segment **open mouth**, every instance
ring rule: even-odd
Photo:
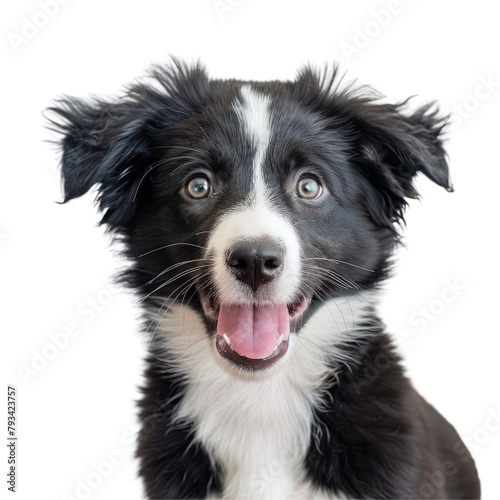
[[[291,329],[301,317],[310,304],[310,299],[302,296],[290,303],[263,305],[218,304],[216,299],[202,297],[203,308],[207,318],[217,323],[216,347],[219,354],[224,358],[239,366],[248,370],[257,370],[269,367],[286,354],[288,348]]]

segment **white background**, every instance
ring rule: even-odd
[[[308,61],[320,65],[337,59],[349,77],[374,86],[393,101],[418,94],[419,101],[438,100],[444,112],[455,112],[447,146],[456,193],[450,194],[424,178],[417,181],[423,200],[412,202],[407,214],[406,247],[398,252],[397,276],[387,284],[382,313],[390,331],[394,333],[416,388],[454,424],[471,448],[479,467],[485,499],[497,498],[500,443],[499,336],[499,269],[498,220],[500,76],[498,15],[489,1],[461,2],[420,0],[332,1],[268,1],[262,0],[148,1],[45,0],[31,1],[3,2],[1,41],[2,61],[1,93],[0,242],[2,394],[1,436],[6,434],[6,384],[15,384],[18,394],[18,495],[21,499],[141,499],[141,487],[133,457],[136,407],[144,349],[138,330],[137,309],[125,291],[110,288],[111,276],[120,267],[100,229],[91,194],[63,206],[54,203],[61,200],[56,153],[43,126],[41,111],[60,95],[113,94],[153,62],[167,62],[169,55],[205,62],[211,75],[218,78],[267,79],[294,78],[297,68]],[[1,446],[2,490],[6,492],[7,447]],[[58,349],[53,339],[69,339]],[[79,334],[67,337],[72,327]]]

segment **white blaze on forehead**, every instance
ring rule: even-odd
[[[299,239],[291,222],[270,203],[270,191],[266,185],[263,173],[264,162],[269,146],[271,134],[270,106],[270,98],[252,89],[248,84],[241,88],[241,99],[233,106],[252,148],[252,181],[249,185],[247,197],[229,210],[222,216],[211,233],[207,247],[207,256],[213,259],[214,281],[222,303],[245,303],[249,301],[248,291],[242,290],[229,270],[226,261],[227,250],[238,240],[250,240],[269,237],[284,247],[284,260],[283,271],[280,276],[267,286],[267,291],[260,300],[264,302],[283,303],[292,301],[297,298],[301,268]],[[239,165],[234,168],[243,168]]]
[[[242,122],[244,126],[245,132],[254,150],[253,167],[253,196],[257,200],[265,200],[267,191],[262,170],[263,164],[270,140],[271,134],[269,105],[271,101],[269,97],[254,90],[248,84],[242,87],[240,92],[242,101],[235,105],[234,109]]]

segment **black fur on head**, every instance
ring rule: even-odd
[[[62,134],[62,172],[65,202],[84,194],[94,185],[98,185],[98,203],[103,214],[102,223],[125,240],[129,256],[135,264],[128,278],[131,284],[145,294],[155,290],[144,283],[178,261],[200,258],[199,248],[204,246],[214,218],[230,208],[247,181],[244,171],[250,147],[238,131],[239,124],[232,107],[243,84],[250,85],[257,91],[271,96],[276,130],[268,161],[269,170],[283,179],[290,175],[290,165],[318,163],[331,179],[332,204],[309,230],[315,232],[305,236],[310,244],[323,233],[339,231],[347,242],[335,258],[346,257],[355,266],[345,270],[350,280],[363,287],[375,285],[385,274],[394,245],[398,240],[397,223],[402,221],[406,199],[418,196],[412,180],[419,171],[441,186],[452,191],[441,136],[446,119],[440,117],[433,103],[408,113],[408,102],[389,104],[381,102],[380,96],[368,87],[343,86],[337,70],[320,72],[305,67],[292,82],[250,82],[210,80],[200,64],[189,67],[175,60],[169,67],[152,67],[148,79],[129,86],[121,96],[112,100],[62,98],[51,109],[51,127]],[[190,206],[181,195],[190,167],[211,170],[219,183],[219,191],[225,194],[207,201],[202,212]],[[284,196],[285,209],[293,220],[302,216]],[[174,247],[164,251],[155,251],[173,241],[183,245],[181,255]],[[355,265],[370,268],[373,273],[361,275]],[[163,293],[173,293],[166,285]]]
[[[210,81],[204,69],[199,65],[188,67],[175,59],[170,67],[154,66],[149,73],[151,82],[130,85],[121,97],[111,101],[96,99],[83,100],[69,97],[62,98],[48,110],[56,115],[49,118],[53,129],[62,134],[62,172],[65,202],[85,194],[94,184],[99,184],[99,208],[105,212],[102,222],[115,226],[123,226],[134,216],[141,194],[140,184],[145,174],[163,154],[162,144],[168,131],[175,132],[175,125],[198,111],[210,95]],[[332,121],[332,126],[344,125],[352,144],[353,162],[375,189],[372,194],[379,199],[369,200],[371,211],[378,222],[389,227],[401,217],[406,197],[417,197],[412,181],[415,174],[421,172],[438,184],[452,191],[445,154],[440,137],[447,120],[439,116],[433,102],[409,114],[404,113],[408,100],[398,104],[383,104],[378,102],[376,93],[368,87],[341,89],[336,66],[330,76],[307,68],[300,72],[294,85],[293,96]]]

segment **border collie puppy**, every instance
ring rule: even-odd
[[[131,264],[122,279],[141,299],[149,356],[140,408],[141,427],[137,451],[147,498],[301,499],[320,498],[479,498],[480,488],[474,461],[453,427],[417,393],[405,375],[399,357],[377,313],[377,289],[388,273],[407,199],[417,196],[412,180],[419,171],[440,186],[452,191],[441,136],[445,121],[431,104],[409,112],[405,104],[386,104],[368,87],[341,86],[337,69],[318,72],[307,67],[291,82],[222,81],[209,79],[204,68],[175,61],[168,67],[153,67],[148,78],[128,87],[121,97],[111,100],[62,98],[51,109],[51,127],[62,133],[62,174],[66,201],[79,197],[96,185],[103,224],[119,239]]]

